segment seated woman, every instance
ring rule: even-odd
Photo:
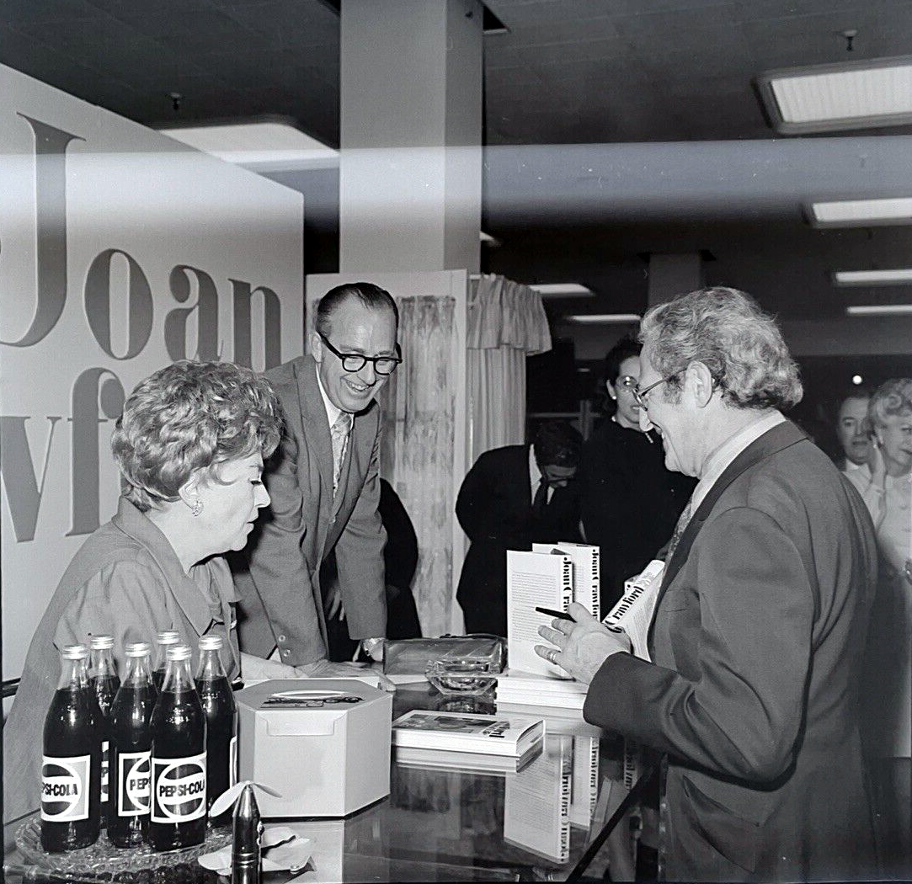
[[[176,629],[197,658],[199,636],[219,633],[224,639],[223,661],[229,677],[266,678],[297,677],[331,669],[323,660],[305,671],[238,652],[234,606],[238,600],[229,569],[220,553],[244,548],[259,511],[271,501],[261,481],[263,462],[277,447],[281,428],[280,406],[268,382],[248,369],[228,363],[179,362],[162,369],[140,383],[127,400],[112,438],[112,451],[123,477],[124,490],[115,517],[88,537],[63,576],[31,642],[19,688],[4,730],[5,820],[12,819],[38,807],[43,721],[58,680],[60,649],[69,644],[86,642],[93,634],[111,634],[121,673],[125,643],[155,640],[158,631]]]

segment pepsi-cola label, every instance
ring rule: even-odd
[[[131,816],[141,816],[150,813],[151,779],[151,751],[130,753],[121,753],[118,757],[118,778],[117,815],[122,817]]]
[[[66,823],[84,820],[89,817],[89,788],[91,765],[91,755],[86,755],[62,758],[43,755],[41,807],[41,819],[48,822]]]
[[[204,816],[206,809],[206,752],[194,756],[176,759],[166,758],[152,758],[152,790],[151,821],[157,823],[166,823],[171,824],[188,822]]]

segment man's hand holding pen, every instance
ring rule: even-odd
[[[535,650],[538,655],[565,670],[580,682],[589,684],[607,657],[618,652],[630,653],[632,647],[629,638],[620,628],[606,626],[594,617],[580,604],[572,602],[567,612],[571,619],[553,618],[551,625],[539,627],[538,633],[555,647],[536,645]]]

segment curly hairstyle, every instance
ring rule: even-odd
[[[127,400],[112,437],[112,453],[125,481],[123,495],[143,512],[178,499],[180,487],[199,469],[217,480],[216,468],[223,462],[249,456],[258,450],[265,459],[277,448],[282,430],[281,408],[269,382],[250,369],[231,363],[185,361],[168,365],[139,383]]]
[[[789,408],[801,401],[803,390],[797,365],[791,357],[774,319],[762,311],[754,300],[746,293],[727,287],[710,287],[685,294],[649,310],[643,318],[640,337],[654,367],[667,381],[668,401],[677,401],[680,396],[683,372],[691,362],[699,361],[707,367],[727,404],[742,408]]]
[[[891,416],[912,414],[912,378],[895,378],[886,381],[874,392],[868,406],[868,417],[874,425],[883,426]]]

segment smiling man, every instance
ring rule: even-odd
[[[795,405],[803,394],[798,372],[775,324],[747,295],[727,287],[696,291],[649,310],[642,323],[641,375],[636,389],[642,426],[659,428],[667,467],[700,480],[672,538],[649,638],[650,662],[631,656],[626,635],[609,631],[576,605],[570,607],[575,622],[556,621],[539,630],[555,647],[539,646],[538,653],[590,685],[583,714],[589,721],[658,750],[666,759],[661,808],[666,878],[670,880],[773,881],[854,880],[877,876],[872,817],[866,795],[859,727],[859,673],[877,569],[872,524],[858,493],[825,455],[778,410]]]
[[[319,574],[322,562],[334,551],[349,635],[362,643],[366,652],[378,658],[386,626],[386,610],[383,553],[386,537],[379,514],[379,407],[375,398],[401,360],[397,343],[398,310],[390,293],[368,282],[341,285],[327,292],[318,304],[310,355],[299,357],[266,373],[282,404],[286,423],[281,445],[267,464],[264,478],[272,501],[271,512],[248,548],[246,567],[236,570],[236,581],[242,594],[245,617],[239,625],[241,643],[246,651],[304,669],[327,658],[327,636]]]

